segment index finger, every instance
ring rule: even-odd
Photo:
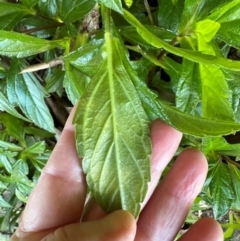
[[[86,192],[86,187],[85,176],[82,171],[81,161],[77,154],[75,146],[74,129],[72,121],[75,110],[74,108],[69,117],[57,144],[46,166],[43,170],[38,182],[30,196],[21,220],[18,228],[16,232],[17,236],[25,237],[30,233],[34,233],[57,228],[80,220],[81,215],[85,200]]]

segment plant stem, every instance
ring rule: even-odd
[[[152,15],[148,1],[149,0],[144,0],[144,3],[146,10],[148,14],[148,16],[152,25],[154,25],[154,21]]]
[[[223,156],[223,157],[225,161],[234,165],[239,168],[240,168],[240,163],[238,163],[232,160],[227,156]]]
[[[110,19],[111,13],[110,9],[106,7],[102,4],[101,7],[101,14],[103,22],[103,25],[105,29],[105,33],[110,33],[111,31],[111,23]]]
[[[148,78],[148,86],[151,87],[152,85],[152,80],[156,72],[159,67],[160,66],[154,66],[149,73]],[[163,49],[159,54],[158,56],[158,60],[162,60],[161,59],[167,52],[167,51]],[[176,37],[170,42],[171,43],[169,44],[174,46],[177,42],[177,37]]]

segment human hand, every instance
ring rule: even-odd
[[[159,120],[155,121],[151,126],[151,135],[153,150],[151,161],[151,181],[146,199],[143,205],[144,207],[137,222],[129,212],[120,210],[106,215],[94,200],[89,201],[83,214],[87,188],[84,175],[81,168],[81,164],[75,148],[74,129],[72,123],[73,110],[59,140],[30,197],[20,221],[19,226],[10,241],[134,241],[173,241],[184,221],[193,201],[202,188],[207,172],[207,163],[203,154],[196,150],[192,149],[187,150],[180,154],[175,163],[168,174],[156,189],[155,188],[162,172],[174,154],[181,139],[181,133]],[[220,225],[212,219],[207,218],[199,220],[178,240],[183,241],[223,241],[223,234]],[[83,222],[78,222],[82,216]]]

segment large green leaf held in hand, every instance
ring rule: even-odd
[[[120,43],[117,38],[111,38],[109,33],[106,33],[106,41],[103,54],[104,60],[101,66],[93,77],[86,90],[80,100],[74,119],[77,147],[79,155],[83,158],[83,169],[87,176],[87,182],[93,195],[105,211],[110,212],[119,209],[129,210],[135,217],[139,214],[140,208],[140,204],[143,200],[147,191],[147,186],[150,179],[150,167],[149,159],[151,148],[148,126],[148,119],[144,111],[135,88],[132,82],[129,70],[125,68],[123,62],[128,61],[125,55],[121,54]]]

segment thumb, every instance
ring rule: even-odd
[[[59,228],[52,233],[48,235],[40,241],[133,241],[135,237],[136,231],[136,222],[133,216],[129,212],[121,210],[122,211],[116,211],[108,215],[101,219],[95,221],[89,222],[85,222],[72,224]]]

